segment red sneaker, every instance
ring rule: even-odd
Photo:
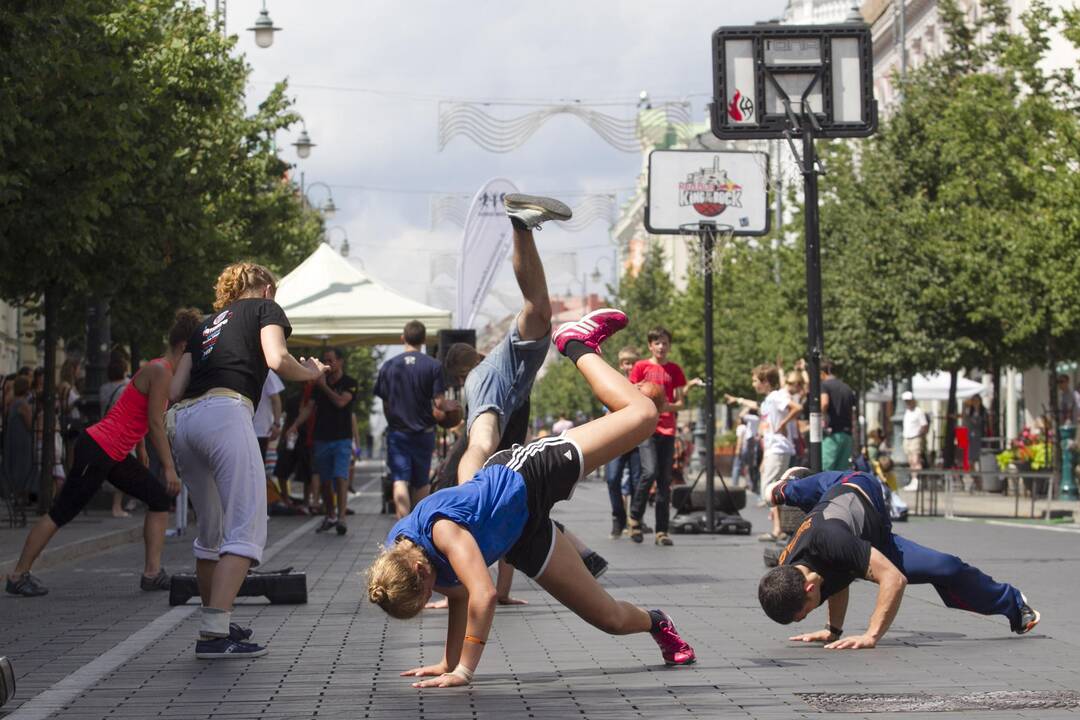
[[[629,318],[620,310],[609,308],[602,308],[589,313],[577,321],[564,323],[555,330],[552,336],[552,340],[559,352],[565,354],[565,348],[567,343],[572,340],[580,341],[593,350],[600,354],[600,345],[608,338],[626,326]]]
[[[658,610],[652,610],[650,616],[656,614],[660,616],[656,631],[650,633],[660,648],[666,665],[687,665],[692,664],[697,660],[693,649],[680,637],[670,617]]]

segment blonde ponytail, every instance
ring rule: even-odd
[[[214,304],[214,310],[219,311],[244,296],[267,287],[276,287],[276,280],[271,272],[263,266],[248,262],[239,262],[228,266],[223,270],[215,284],[216,298]]]

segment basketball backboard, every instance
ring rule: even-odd
[[[713,35],[714,100],[711,107],[713,134],[723,139],[778,138],[789,128],[797,136],[799,128],[790,124],[785,105],[788,100],[795,118],[802,118],[808,112],[813,115],[813,134],[817,137],[864,137],[874,134],[877,124],[877,107],[873,95],[872,72],[872,44],[869,25],[857,24],[811,26],[767,25],[719,28]]]
[[[659,234],[679,234],[696,233],[701,224],[711,223],[732,226],[734,235],[745,236],[768,234],[770,217],[768,195],[768,154],[761,152],[666,150],[656,150],[649,154],[647,202],[645,213],[645,226],[649,232]]]

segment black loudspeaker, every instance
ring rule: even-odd
[[[476,348],[476,331],[473,329],[446,329],[438,331],[438,343],[437,358],[441,364],[444,362],[447,351],[452,344],[459,343],[466,343]]]

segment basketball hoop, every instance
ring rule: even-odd
[[[814,429],[820,427],[820,362],[824,351],[818,194],[818,176],[825,173],[816,157],[815,138],[869,137],[876,131],[878,118],[872,80],[873,43],[869,26],[861,22],[840,25],[804,26],[769,25],[719,28],[713,35],[712,54],[714,89],[711,118],[712,133],[722,139],[787,139],[804,177],[804,209],[807,301],[807,356],[810,385],[806,405],[812,422],[809,449],[810,468],[821,471],[821,437]],[[793,139],[800,138],[803,148],[801,157]]]
[[[688,244],[688,253],[689,257],[688,268],[699,277],[714,273],[718,270],[722,261],[723,254],[735,236],[735,227],[727,224],[691,223],[680,226],[680,233],[688,235],[697,234],[700,242]],[[705,234],[712,234],[711,242],[707,242]],[[707,244],[711,249],[706,249]]]

